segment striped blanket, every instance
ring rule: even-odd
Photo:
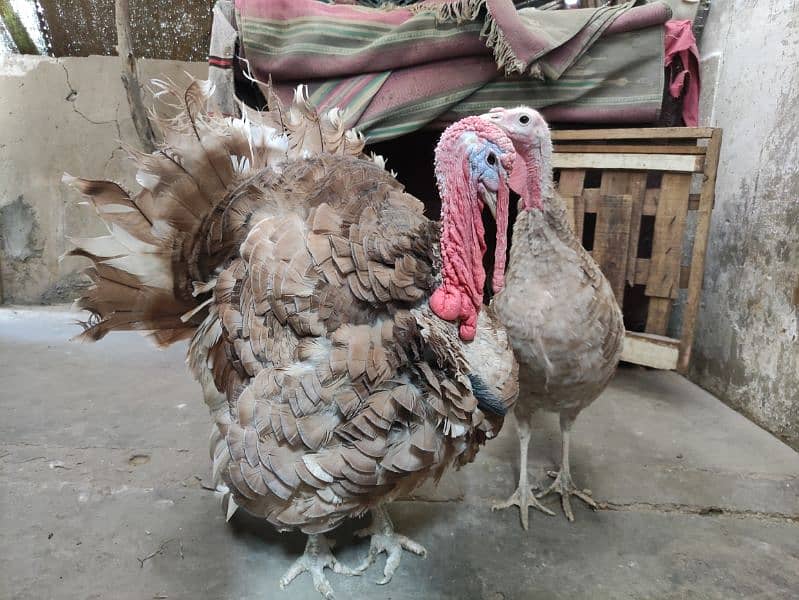
[[[595,123],[643,123],[657,120],[664,90],[664,54],[663,25],[671,13],[666,4],[630,1],[619,6],[565,11],[517,10],[511,0],[433,0],[407,7],[374,9],[361,6],[328,4],[311,0],[235,0],[236,24],[242,47],[239,51],[258,81],[272,81],[279,96],[288,98],[298,83],[308,84],[312,102],[321,108],[344,107],[346,125],[359,128],[372,142],[393,138],[432,124],[439,125],[495,107],[527,104],[542,110],[549,121]]]

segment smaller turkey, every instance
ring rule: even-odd
[[[166,139],[154,154],[134,153],[141,192],[133,196],[113,182],[64,177],[87,197],[110,229],[110,236],[77,240],[73,254],[90,258],[93,285],[77,303],[92,314],[81,338],[92,342],[117,329],[147,331],[160,346],[189,338],[188,362],[203,391],[213,422],[210,444],[214,484],[225,496],[228,519],[239,506],[283,531],[298,529],[309,535],[305,552],[281,579],[282,587],[307,570],[321,595],[334,597],[324,569],[352,575],[365,570],[381,550],[388,554],[382,583],[389,582],[404,550],[424,555],[424,547],[394,532],[384,504],[473,459],[480,445],[497,434],[517,391],[517,368],[506,332],[482,305],[484,237],[481,213],[486,204],[502,226],[507,224],[508,194],[505,182],[516,153],[502,130],[475,116],[446,129],[436,149],[435,171],[442,199],[442,223],[424,217],[422,202],[406,193],[380,160],[363,155],[364,138],[343,128],[338,111],[316,114],[301,88],[288,109],[270,94],[270,112],[245,111],[242,119],[226,118],[206,108],[208,86],[195,80],[186,89],[160,81],[158,96],[178,113],[171,119],[159,119]],[[336,560],[323,533],[371,510],[373,517],[369,555],[359,568],[349,569]],[[496,290],[503,284],[501,260],[493,278]]]
[[[563,511],[571,522],[574,518],[569,497],[574,495],[596,509],[590,493],[575,486],[571,477],[569,454],[571,428],[578,414],[599,396],[612,378],[620,358],[625,330],[621,312],[609,283],[596,263],[575,237],[567,216],[565,204],[552,187],[552,144],[548,125],[537,111],[524,107],[512,109],[494,109],[482,117],[504,129],[518,152],[509,185],[520,195],[519,213],[514,224],[505,288],[493,298],[491,305],[510,336],[519,365],[520,394],[514,410],[520,441],[521,464],[518,488],[506,502],[496,505],[495,510],[519,505],[523,528],[528,529],[528,506],[551,515],[555,514],[540,503],[527,482],[527,456],[534,413],[541,409],[559,414],[562,443],[561,466],[559,472],[548,472],[555,480],[538,498],[554,492],[560,494]]]

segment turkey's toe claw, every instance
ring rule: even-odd
[[[574,516],[569,497],[574,496],[581,500],[594,510],[598,510],[598,505],[591,496],[590,490],[585,489],[581,490],[575,486],[569,474],[564,475],[563,471],[559,472],[551,471],[547,474],[555,479],[546,490],[536,496],[542,498],[552,493],[558,493],[561,497],[561,503],[564,514],[570,522],[574,522]]]

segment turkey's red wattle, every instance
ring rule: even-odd
[[[479,312],[482,306],[485,275],[482,259],[486,249],[481,213],[483,206],[477,181],[471,171],[468,153],[471,144],[490,142],[499,150],[499,160],[504,171],[512,169],[515,153],[511,141],[499,127],[477,116],[471,116],[456,122],[444,131],[435,152],[435,172],[442,201],[440,250],[442,261],[441,274],[443,283],[430,297],[429,306],[437,316],[445,320],[460,320],[459,334],[462,340],[471,340],[475,337]],[[501,176],[497,198],[496,215],[498,231],[494,273],[491,284],[498,292],[504,285],[504,271],[507,241],[508,208],[509,197],[505,180]]]
[[[442,192],[442,224],[440,244],[442,261],[442,284],[432,295],[429,302],[431,308],[436,315],[445,320],[460,320],[459,334],[462,340],[473,340],[476,333],[477,319],[482,302],[485,277],[482,260],[486,248],[481,217],[482,202],[478,198],[477,188],[471,180],[468,161],[464,158],[459,165],[453,165]]]
[[[506,263],[507,249],[507,233],[509,214],[509,192],[504,178],[500,178],[500,183],[497,194],[496,211],[496,227],[497,227],[494,268],[492,283],[492,288],[495,294],[504,289],[504,275]]]

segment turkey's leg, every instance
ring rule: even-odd
[[[394,530],[392,522],[385,508],[381,505],[372,509],[372,523],[366,528],[358,531],[354,534],[359,537],[371,536],[370,547],[367,557],[355,570],[358,574],[364,572],[375,560],[379,553],[384,551],[387,555],[383,579],[377,582],[380,585],[386,584],[390,581],[400,562],[403,549],[425,558],[427,551],[423,546],[403,535],[397,534]]]
[[[560,423],[562,442],[562,456],[560,472],[550,471],[548,475],[555,478],[553,482],[545,491],[538,495],[539,499],[553,492],[560,494],[562,507],[566,517],[571,522],[575,521],[570,502],[570,496],[576,496],[595,510],[598,508],[589,491],[578,489],[574,484],[571,477],[569,452],[570,448],[570,434],[576,415],[565,412],[560,412]]]
[[[310,534],[308,538],[305,549],[304,554],[297,559],[280,580],[280,586],[283,590],[298,576],[306,571],[311,574],[315,589],[327,600],[334,600],[334,593],[324,573],[324,568],[331,568],[334,572],[346,575],[356,575],[360,573],[341,564],[331,552],[332,542],[320,534]]]
[[[527,466],[529,442],[531,437],[531,427],[529,419],[516,417],[516,421],[520,444],[520,475],[517,490],[504,502],[498,503],[492,506],[492,511],[500,510],[513,506],[519,506],[521,522],[523,529],[528,531],[529,523],[528,508],[532,507],[551,516],[555,513],[540,503],[528,484],[528,477]]]

